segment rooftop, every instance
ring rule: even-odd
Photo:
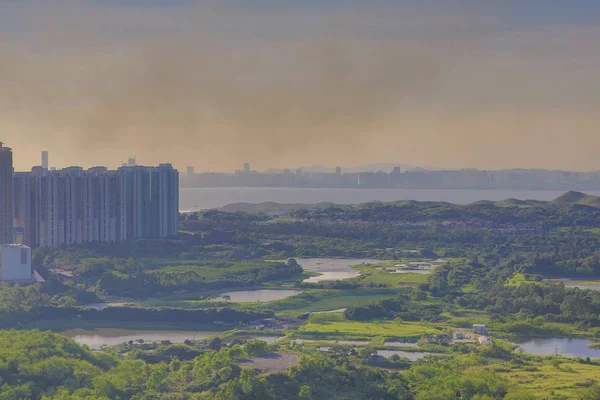
[[[2,244],[1,243],[0,248],[29,248],[28,246],[20,244]]]

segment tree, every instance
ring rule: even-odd
[[[309,386],[303,385],[305,386],[302,386],[298,396],[300,399],[304,399],[309,400],[313,398],[312,393],[312,388]]]
[[[222,340],[218,337],[214,337],[209,343],[207,347],[212,350],[218,351],[221,350],[222,346]]]
[[[255,340],[249,342],[244,345],[244,351],[248,357],[259,357],[268,354],[269,350],[268,344],[264,341],[259,340]]]

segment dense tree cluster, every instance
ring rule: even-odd
[[[69,286],[62,283],[54,277],[43,284],[36,284],[27,286],[11,285],[7,283],[0,284],[0,328],[28,322],[40,317],[44,307],[73,307],[80,304],[99,301],[98,297],[81,286]]]
[[[165,346],[156,354],[152,363],[145,362],[136,351],[122,360],[108,353],[93,353],[70,340],[55,334],[32,331],[27,332],[3,331],[0,335],[0,398],[5,399],[145,399],[216,399],[221,400],[330,399],[334,398],[386,400],[411,399],[407,383],[400,375],[362,367],[348,358],[334,359],[322,354],[302,356],[299,363],[287,372],[263,376],[248,368],[242,368],[237,361],[247,358],[264,355],[267,350],[266,343],[256,341],[224,348],[219,351],[206,350],[189,360],[175,358],[173,354],[185,355],[195,350],[181,349],[182,345]]]
[[[364,305],[348,307],[344,313],[345,319],[360,321],[367,321],[375,319],[400,319],[406,321],[441,322],[448,320],[440,314],[444,311],[442,306],[437,304],[427,304],[411,301],[412,300],[422,299],[428,295],[423,291],[411,291],[407,294],[402,293],[395,299],[383,300]]]

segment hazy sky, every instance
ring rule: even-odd
[[[51,165],[62,167],[72,165],[114,167],[132,155],[144,164],[171,162],[180,169],[192,164],[199,170],[234,170],[247,161],[260,168],[322,164],[330,166],[389,162],[446,167],[512,168],[527,167],[600,170],[600,2],[596,0],[395,0],[237,0],[0,0],[0,139],[15,150],[15,168],[22,171],[39,164],[40,150],[50,150]]]

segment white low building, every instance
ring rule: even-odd
[[[34,278],[34,271],[32,267],[31,248],[23,245],[12,244],[0,245],[0,281],[16,281],[31,282]]]

